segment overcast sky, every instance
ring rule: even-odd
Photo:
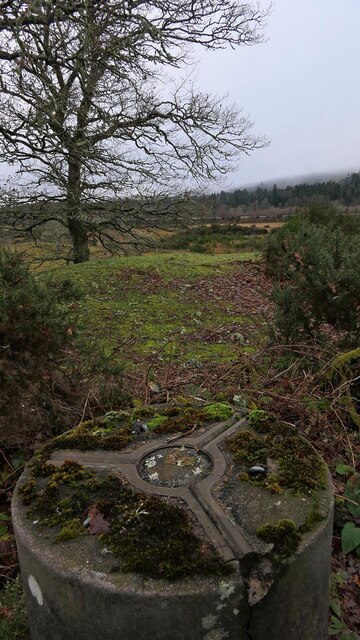
[[[268,42],[248,48],[205,54],[198,67],[198,82],[201,87],[219,95],[229,93],[229,101],[238,103],[254,123],[254,131],[271,139],[269,148],[254,152],[251,157],[244,156],[236,173],[228,177],[227,186],[233,187],[275,178],[308,174],[316,172],[344,170],[360,170],[360,85],[359,81],[360,49],[360,0],[274,0],[266,32]],[[260,6],[267,6],[263,0]]]
[[[360,85],[359,81],[360,47],[360,0],[274,0],[265,35],[268,41],[256,46],[203,54],[197,69],[197,84],[203,89],[220,96],[229,93],[229,102],[238,104],[254,123],[254,133],[268,137],[271,142],[268,148],[254,152],[251,157],[243,156],[237,171],[229,176],[223,188],[231,188],[284,177],[299,176],[322,172],[360,170]],[[0,175],[8,172],[7,167],[0,165]],[[261,0],[260,5],[265,7],[270,3]]]

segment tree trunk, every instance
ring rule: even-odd
[[[73,263],[79,263],[89,261],[89,247],[86,227],[83,221],[80,196],[81,178],[80,163],[77,158],[72,158],[69,162],[67,197],[67,223],[73,246]]]
[[[81,219],[77,219],[73,216],[70,218],[68,214],[68,227],[70,234],[72,242],[73,248],[73,261],[75,264],[78,263],[85,262],[89,260],[89,250],[88,239],[87,234]]]

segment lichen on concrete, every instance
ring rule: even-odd
[[[289,519],[282,519],[274,524],[266,523],[257,529],[257,536],[262,540],[273,545],[273,552],[276,559],[281,560],[285,559],[293,555],[297,550],[301,541],[301,536],[294,522]]]

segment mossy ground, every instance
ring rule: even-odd
[[[109,258],[78,265],[58,268],[54,273],[54,278],[69,278],[77,283],[87,295],[79,305],[79,331],[83,338],[91,341],[97,334],[99,346],[111,360],[125,365],[127,370],[134,371],[157,352],[160,361],[181,364],[212,361],[227,363],[234,359],[235,352],[248,349],[250,344],[237,341],[237,336],[243,333],[242,328],[248,321],[248,317],[239,313],[239,309],[233,301],[219,298],[215,302],[207,293],[213,279],[220,278],[240,270],[240,261],[253,258],[253,254],[216,255],[178,254],[150,254],[139,256]],[[200,295],[203,284],[205,295]]]

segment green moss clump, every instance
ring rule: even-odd
[[[115,429],[119,427],[128,426],[130,423],[132,416],[128,411],[109,411],[102,417],[98,419],[101,424],[106,428],[111,430]]]
[[[226,402],[209,404],[204,407],[198,407],[193,405],[181,407],[174,406],[166,407],[160,415],[154,407],[136,407],[132,412],[122,411],[110,411],[104,417],[82,422],[76,427],[50,441],[43,449],[33,464],[37,467],[37,475],[45,476],[49,474],[48,467],[43,462],[52,451],[62,449],[93,450],[97,449],[118,451],[123,449],[135,439],[131,431],[133,420],[146,420],[149,430],[159,434],[178,432],[184,432],[191,428],[226,419],[232,415],[234,409]]]
[[[295,436],[291,438],[286,439],[286,441],[278,444],[274,449],[274,453],[278,460],[279,464],[278,480],[280,485],[292,488],[296,492],[301,492],[310,494],[315,490],[324,486],[325,472],[325,465],[312,448],[306,443]]]
[[[285,487],[291,489],[296,493],[310,494],[315,490],[325,485],[325,465],[314,449],[289,426],[282,423],[277,423],[273,418],[269,417],[257,426],[255,431],[240,431],[228,441],[227,446],[234,456],[235,462],[242,468],[255,465],[261,465],[266,466],[268,459],[276,460],[279,469],[270,476],[258,476],[250,478],[251,482],[262,486],[278,494]]]
[[[287,519],[283,519],[274,524],[266,523],[257,529],[256,533],[257,537],[267,543],[270,543],[274,545],[274,556],[279,559],[284,559],[289,557],[294,554],[297,550],[301,540],[301,536],[292,520]]]
[[[70,520],[62,527],[60,531],[55,538],[55,542],[58,543],[67,541],[72,540],[80,536],[85,534],[85,530],[79,518],[75,518]]]
[[[257,464],[266,464],[268,451],[265,443],[257,434],[247,431],[241,431],[228,441],[228,447],[234,455],[235,462],[240,465],[244,464],[250,466]]]
[[[76,427],[50,441],[43,449],[40,457],[38,461],[49,456],[52,451],[62,449],[92,450],[96,449],[111,450],[120,450],[126,447],[133,439],[130,428],[132,421],[131,415],[125,412],[112,412],[104,417],[82,422]]]
[[[203,407],[203,412],[206,417],[210,422],[223,421],[228,419],[234,412],[234,410],[229,403],[225,402],[216,402]]]
[[[69,461],[58,467],[51,466],[51,473],[45,477],[31,478],[21,491],[25,503],[30,504],[29,517],[38,520],[40,526],[46,526],[54,529],[53,538],[56,543],[72,540],[81,535],[89,535],[88,531],[81,525],[91,507],[95,507],[110,525],[109,531],[99,537],[99,541],[109,547],[119,562],[120,570],[124,572],[136,572],[142,575],[171,580],[192,575],[228,575],[233,570],[216,553],[212,546],[199,539],[193,531],[191,520],[183,509],[170,505],[158,498],[139,493],[124,484],[120,478],[111,474],[103,475],[84,468],[76,462]]]
[[[36,483],[34,479],[30,479],[19,487],[19,493],[21,494],[23,503],[26,505],[28,505],[32,502],[36,495]]]
[[[132,412],[132,419],[135,420],[145,420],[149,418],[152,418],[155,414],[155,409],[152,407],[146,406],[142,406],[140,407],[136,407]]]
[[[324,517],[321,513],[319,509],[319,503],[317,499],[314,499],[311,510],[306,517],[303,525],[299,529],[300,532],[303,533],[313,530],[316,525],[324,519]]]
[[[196,574],[205,575],[227,575],[232,572],[231,568],[217,556],[210,545],[205,545],[193,534],[191,522],[183,509],[165,503],[157,498],[138,496],[138,500],[129,507],[127,500],[125,509],[118,502],[117,507],[118,513],[109,533],[105,534],[103,539],[106,545],[110,547],[119,562],[123,572],[136,572],[143,575],[171,580],[177,579]]]
[[[168,416],[169,417],[173,417],[179,415],[181,412],[181,408],[175,405],[170,405],[164,409],[164,415]]]
[[[86,469],[74,461],[67,461],[57,468],[50,464],[51,472],[46,479],[31,477],[27,483],[20,488],[24,504],[31,505],[29,515],[45,526],[53,527],[60,526],[84,513],[88,505],[88,489],[95,477],[94,472]],[[30,466],[30,472],[34,472]]]
[[[149,430],[152,431],[156,430],[164,424],[168,422],[169,419],[168,416],[163,415],[155,414],[153,418],[149,421],[147,421],[147,425]]]
[[[40,454],[30,462],[29,467],[31,470],[33,476],[38,477],[42,477],[44,478],[49,476],[55,472],[56,468],[53,464],[47,463],[42,454]]]
[[[154,429],[155,433],[160,434],[164,433],[185,432],[194,427],[199,427],[206,423],[207,419],[202,409],[194,407],[186,407],[180,414],[173,416],[168,416],[164,422]]]
[[[185,432],[190,429],[199,427],[219,421],[227,420],[233,414],[234,410],[229,403],[222,402],[210,403],[201,407],[192,405],[182,407],[173,412],[172,408],[165,410],[163,415],[167,417],[167,420],[162,421],[160,425],[152,429],[159,434],[164,433],[181,432]],[[151,430],[151,421],[148,425]]]
[[[272,493],[274,494],[278,494],[282,493],[282,489],[278,481],[276,474],[272,474],[265,477],[264,480],[265,487]]]
[[[250,424],[255,427],[258,427],[267,423],[271,418],[267,412],[263,410],[257,409],[253,409],[255,410],[251,411],[248,417]]]

